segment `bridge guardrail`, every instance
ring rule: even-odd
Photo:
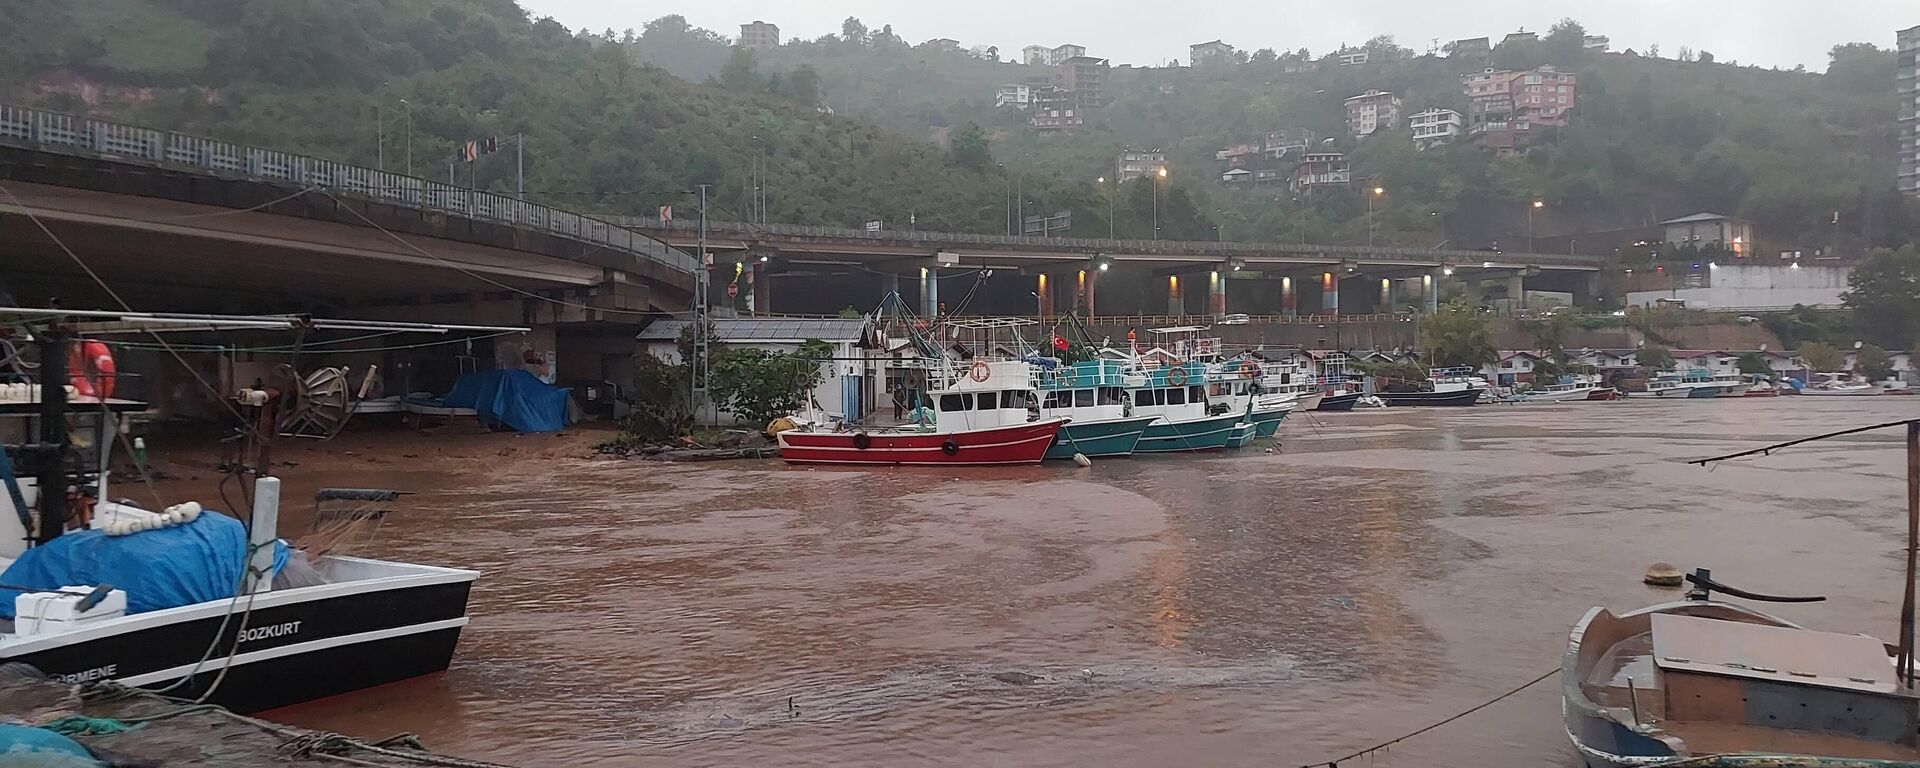
[[[611,222],[507,196],[359,166],[263,148],[19,106],[0,104],[0,141],[56,151],[89,153],[107,157],[134,158],[170,165],[194,167],[226,175],[315,186],[398,205],[533,229],[638,255],[683,272],[694,272],[697,261],[689,254]]]
[[[1593,268],[1603,266],[1610,260],[1607,256],[1454,250],[1415,249],[1371,246],[1125,239],[1041,237],[916,230],[874,230],[790,224],[708,220],[709,233],[779,235],[878,241],[919,242],[931,245],[968,244],[1064,249],[1092,252],[1119,250],[1142,252],[1203,253],[1257,257],[1285,251],[1328,256],[1379,259],[1383,257],[1406,258],[1416,252],[1425,261],[1438,261],[1461,266],[1472,266],[1489,262],[1505,265],[1516,263]],[[608,217],[624,226],[645,230],[694,232],[700,227],[697,220],[668,220],[639,216]]]

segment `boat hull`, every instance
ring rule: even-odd
[[[1234,437],[1236,425],[1240,425],[1242,414],[1232,414],[1172,423],[1161,421],[1150,425],[1135,448],[1135,453],[1159,453],[1219,450],[1226,448]]]
[[[1287,408],[1270,411],[1254,411],[1249,416],[1250,423],[1255,427],[1255,436],[1261,438],[1270,438],[1276,435],[1280,426],[1293,409]]]
[[[1882,394],[1882,390],[1877,387],[1833,389],[1805,388],[1798,393],[1806,396],[1827,397],[1860,396],[1874,396]]]
[[[1534,402],[1556,402],[1583,401],[1601,399],[1595,396],[1602,390],[1598,388],[1577,388],[1528,394],[1524,399]]]
[[[256,597],[243,634],[237,609],[223,630],[230,600],[134,615],[89,628],[38,638],[29,636],[0,651],[0,661],[25,662],[57,679],[75,682],[105,679],[136,687],[169,687],[192,672],[193,680],[167,692],[174,697],[197,698],[213,687],[209,701],[241,713],[258,712],[443,671],[449,666],[462,628],[467,624],[466,605],[475,572],[435,569],[436,574],[410,580],[429,582],[411,586],[376,586],[350,581],[263,593]],[[205,663],[199,663],[216,635],[220,640]],[[213,683],[230,664],[223,680]]]
[[[1117,420],[1090,422],[1070,422],[1061,428],[1044,455],[1045,459],[1071,459],[1076,453],[1089,457],[1114,457],[1131,455],[1147,427],[1158,417],[1138,417]]]
[[[1234,427],[1228,438],[1227,448],[1241,448],[1251,443],[1256,437],[1258,433],[1256,424],[1241,422]],[[1278,422],[1273,422],[1277,426]]]
[[[1442,392],[1375,393],[1390,406],[1473,406],[1482,395],[1482,390],[1473,388]]]
[[[1060,418],[1005,427],[944,433],[820,432],[784,431],[777,435],[783,461],[793,464],[898,465],[974,465],[1027,464],[1040,462],[1064,423]]]
[[[1324,396],[1314,409],[1320,411],[1351,411],[1363,394],[1359,392],[1350,392],[1341,394]]]

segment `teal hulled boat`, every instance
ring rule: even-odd
[[[1244,422],[1235,425],[1234,429],[1229,435],[1227,448],[1241,448],[1251,443],[1256,437],[1257,429],[1255,424]]]
[[[1256,430],[1256,437],[1263,438],[1270,438],[1275,436],[1280,425],[1292,411],[1291,407],[1276,410],[1260,411],[1251,411],[1248,416],[1249,420]]]
[[[1217,450],[1229,447],[1243,418],[1243,414],[1228,414],[1208,418],[1177,422],[1158,421],[1148,427],[1135,449],[1135,453],[1177,452]],[[1247,439],[1251,440],[1252,430],[1246,430]]]
[[[1070,422],[1062,428],[1045,454],[1046,459],[1071,459],[1076,453],[1089,457],[1110,457],[1131,455],[1150,424],[1158,418],[1153,416],[1138,417],[1085,423]]]

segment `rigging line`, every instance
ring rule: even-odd
[[[1734,459],[1757,454],[1770,454],[1771,452],[1806,443],[1874,430],[1919,423],[1920,419],[1905,419],[1895,421],[1832,432],[1789,441],[1731,454],[1696,460],[1690,460],[1685,463],[1705,466],[1710,463]]]
[[[404,345],[395,345],[382,347],[330,349],[315,351],[315,354],[380,352],[415,349],[477,341],[524,333],[520,331],[502,331],[486,335],[448,339]],[[189,351],[208,352],[287,354],[293,352],[293,348],[256,348],[222,347],[209,345],[201,348],[189,348]],[[138,342],[104,342],[112,346],[119,346],[134,349],[154,349],[154,345],[148,345]]]
[[[141,220],[151,223],[162,223],[174,221],[208,218],[243,213],[254,212],[299,197],[316,188],[312,186],[307,186],[299,190],[263,203],[245,208],[207,212]]]
[[[552,298],[489,278],[427,251],[402,238],[359,212],[324,188],[315,188],[316,191],[326,196],[362,222],[410,250],[434,260],[439,263],[483,282],[519,295],[565,307],[591,311],[640,316],[658,316],[665,313],[651,311],[627,310],[595,307]]]
[[[1498,696],[1434,723],[1401,736],[1333,760],[1317,762],[1301,766],[1301,768],[1338,768],[1339,763],[1374,753],[1398,743],[1418,736],[1458,720],[1519,693],[1559,673],[1560,669],[1556,667],[1535,678]]]
[[[76,253],[62,240],[22,201],[4,184],[0,184],[0,194],[4,194],[47,236],[126,312],[132,313],[136,311]],[[177,351],[172,348],[158,332],[148,328],[147,332],[204,388],[235,417],[238,422],[244,425],[247,420],[234,405]]]

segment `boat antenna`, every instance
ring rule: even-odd
[[[1907,487],[1907,541],[1903,596],[1900,618],[1898,648],[1896,656],[1896,676],[1910,689],[1915,683],[1916,564],[1920,564],[1920,419],[1906,419],[1822,434],[1712,458],[1693,460],[1686,463],[1703,466],[1722,461],[1754,455],[1768,456],[1774,451],[1802,444],[1874,430],[1906,426]]]

